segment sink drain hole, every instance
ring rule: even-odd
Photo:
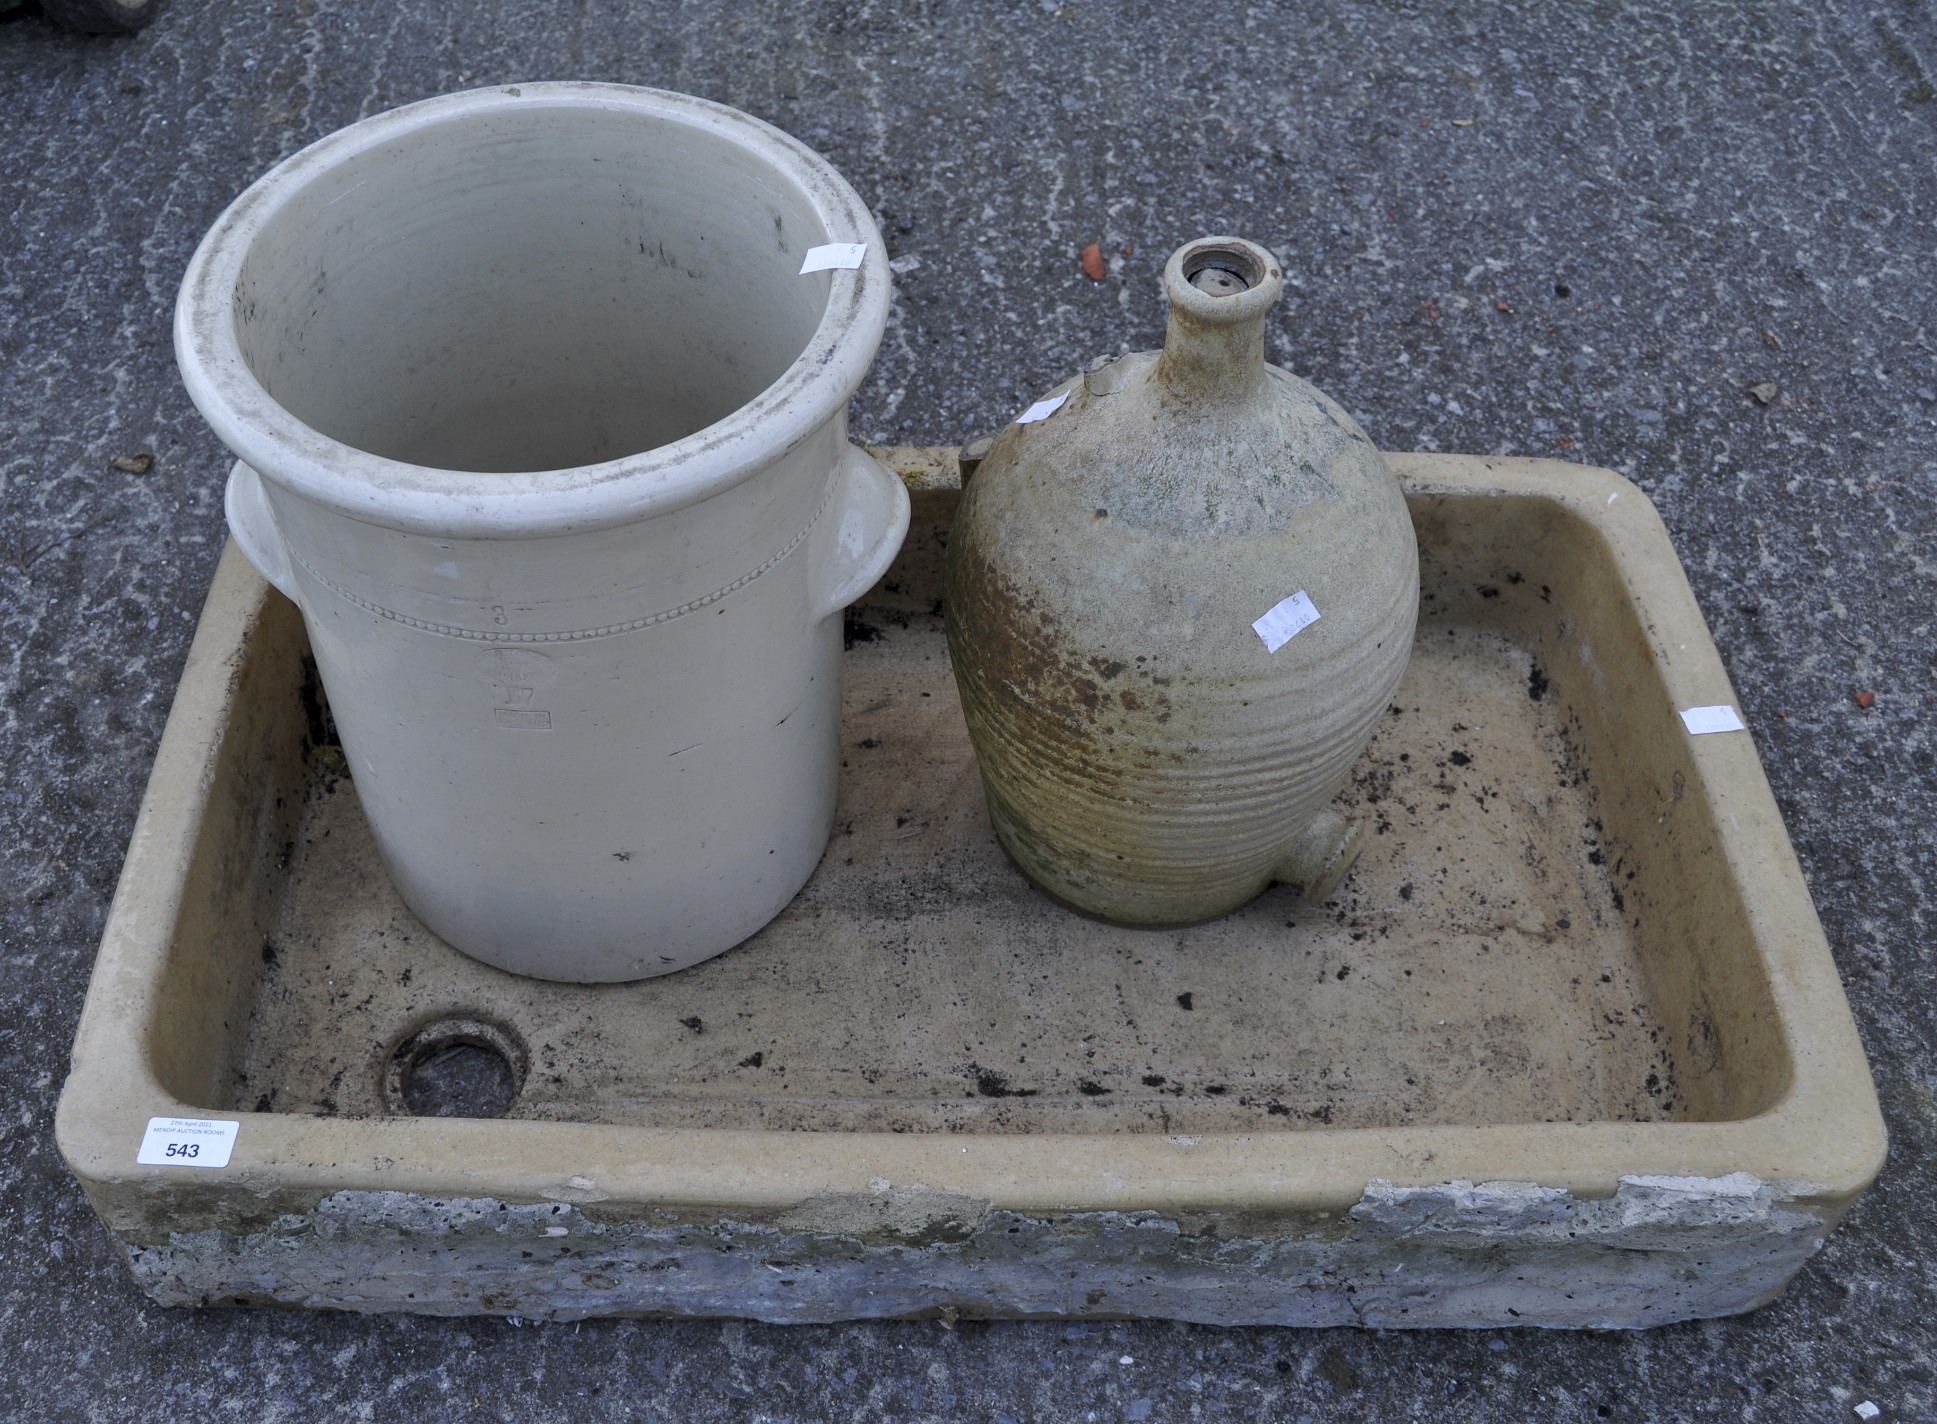
[[[387,1110],[394,1115],[437,1117],[493,1118],[505,1116],[523,1089],[530,1057],[522,1039],[509,1028],[482,1018],[452,1017],[429,1022],[406,1037],[390,1054],[385,1068],[384,1097]]]

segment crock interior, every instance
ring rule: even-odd
[[[379,456],[432,467],[477,472],[551,470],[604,462],[680,440],[729,415],[776,381],[808,346],[826,308],[830,278],[798,275],[805,249],[828,238],[809,200],[788,178],[716,135],[636,111],[531,103],[448,117],[338,164],[279,207],[254,240],[237,284],[233,317],[244,360],[268,394],[301,422],[333,440]]]

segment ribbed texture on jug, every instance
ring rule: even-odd
[[[1177,925],[1203,921],[1241,906],[1273,882],[1298,835],[1338,793],[1400,683],[1412,645],[1416,583],[1393,578],[1386,603],[1363,630],[1311,626],[1302,657],[1274,660],[1247,627],[1258,653],[1248,677],[1226,666],[1220,677],[1173,646],[1090,648],[987,570],[972,575],[962,566],[949,591],[949,623],[960,691],[997,835],[1016,865],[1043,889],[1081,910],[1128,924]],[[1000,656],[976,655],[976,649],[1001,648]]]

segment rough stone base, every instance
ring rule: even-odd
[[[1092,1212],[1045,1220],[919,1189],[888,1189],[872,1200],[812,1202],[778,1223],[605,1222],[568,1203],[516,1205],[480,1198],[439,1200],[391,1192],[342,1191],[254,1236],[206,1230],[128,1251],[135,1274],[152,1296],[169,1305],[262,1305],[568,1320],[614,1315],[734,1315],[781,1323],[903,1317],[1165,1317],[1218,1325],[1635,1328],[1746,1311],[1774,1296],[1821,1243],[1826,1225],[1754,1176],[1714,1178],[1626,1177],[1614,1198],[1593,1201],[1529,1184],[1456,1182],[1411,1190],[1377,1182],[1344,1217],[1275,1235],[1242,1235],[1149,1213]]]

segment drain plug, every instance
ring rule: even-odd
[[[490,1118],[503,1117],[522,1092],[529,1066],[529,1054],[520,1036],[507,1027],[482,1017],[452,1016],[430,1021],[406,1036],[388,1056],[384,1069],[383,1098],[387,1112],[400,1116]]]

